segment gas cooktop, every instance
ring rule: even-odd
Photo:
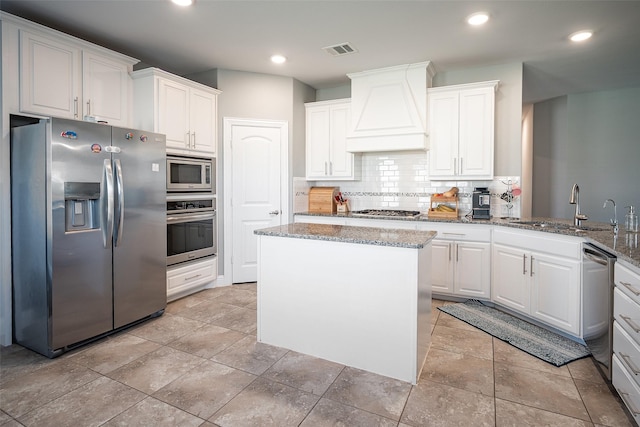
[[[411,218],[416,217],[420,215],[419,211],[398,210],[390,209],[364,209],[366,210],[352,211],[351,214],[355,216],[383,217],[406,217]]]

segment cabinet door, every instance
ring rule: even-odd
[[[74,119],[78,119],[81,113],[79,107],[81,88],[81,73],[80,50],[48,38],[43,37],[20,30],[20,111],[30,113]]]
[[[461,91],[459,101],[459,170],[458,174],[462,177],[481,178],[491,179],[493,175],[494,104],[494,88],[480,88]]]
[[[195,89],[191,89],[190,94],[190,114],[191,148],[196,150],[214,154],[216,150],[216,106],[217,102],[216,95]]]
[[[330,128],[329,124],[330,118],[329,106],[323,107],[308,107],[306,111],[306,175],[307,179],[325,179],[329,172],[329,150]]]
[[[491,286],[490,282],[491,276],[491,266],[490,259],[491,245],[488,243],[470,242],[457,242],[455,246],[455,275],[454,290],[457,295],[461,295],[480,298],[491,298],[490,294]]]
[[[549,256],[532,251],[530,262],[531,268],[529,272],[531,279],[531,313],[533,317],[577,336],[580,332],[579,309],[581,299],[580,288],[580,261]]]
[[[430,129],[429,138],[430,142],[429,161],[430,168],[429,173],[431,178],[438,177],[450,177],[457,174],[458,154],[459,125],[458,118],[459,102],[458,91],[429,94],[429,123]]]
[[[91,52],[83,52],[83,109],[84,115],[93,116],[100,120],[106,121],[110,124],[125,127],[130,125],[129,114],[129,108],[130,78],[128,72],[128,66]]]
[[[493,302],[500,304],[523,313],[529,314],[530,310],[530,298],[528,270],[529,266],[529,257],[527,253],[519,249],[494,243],[492,253],[492,280],[491,293]]]
[[[186,149],[190,148],[191,142],[189,111],[189,90],[186,86],[164,79],[159,78],[158,83],[158,132],[166,135],[166,143],[167,147]]]
[[[330,117],[329,122],[330,126],[329,149],[330,157],[329,172],[332,177],[337,178],[352,178],[353,174],[354,154],[346,151],[346,142],[347,128],[350,122],[350,104],[331,106],[329,113]]]
[[[432,290],[434,293],[453,294],[454,292],[453,281],[454,277],[453,264],[453,254],[452,254],[454,243],[446,241],[434,239],[432,242]]]

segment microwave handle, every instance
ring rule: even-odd
[[[201,220],[212,219],[216,217],[216,212],[209,212],[211,213],[195,214],[187,215],[183,214],[169,215],[167,217],[167,223],[181,223],[185,222]]]

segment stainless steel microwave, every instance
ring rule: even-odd
[[[167,177],[167,192],[190,192],[194,191],[215,193],[215,159],[189,157],[167,156],[167,165],[166,169]]]

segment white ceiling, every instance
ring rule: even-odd
[[[348,83],[347,73],[428,60],[432,61],[438,72],[516,62],[524,62],[524,102],[533,102],[572,93],[640,86],[640,1],[543,0],[453,1],[371,1],[293,0],[287,1],[197,0],[194,6],[184,9],[162,0],[0,0],[0,9],[135,57],[147,64],[181,75],[217,68],[291,76],[317,89],[336,87]],[[360,51],[356,54],[334,57],[323,51],[323,47],[348,41]],[[492,18],[483,28],[472,28],[465,23],[465,16],[480,10],[488,11]],[[596,33],[591,40],[580,46],[567,41],[567,35],[585,28],[593,29]],[[280,67],[269,62],[272,53],[281,53],[290,60]]]

